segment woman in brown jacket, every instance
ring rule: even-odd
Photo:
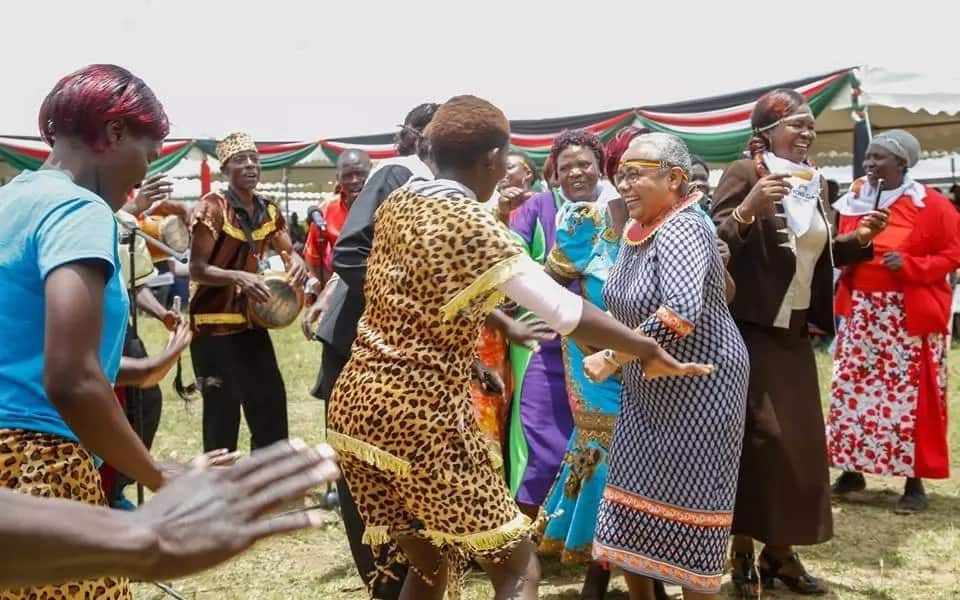
[[[832,239],[825,210],[826,179],[808,163],[809,148],[816,136],[814,117],[802,94],[783,89],[770,92],[759,99],[750,120],[755,134],[750,141],[750,158],[732,163],[719,182],[714,199],[713,215],[720,237],[730,245],[731,259],[728,268],[739,290],[730,307],[750,354],[750,373],[745,431],[733,525],[733,582],[739,594],[758,598],[761,584],[771,587],[777,578],[796,593],[825,594],[825,585],[807,573],[791,546],[823,543],[833,535],[824,426],[815,360],[808,334],[808,323],[830,333],[835,329],[832,310],[833,264],[848,265],[872,258],[872,239],[887,223],[883,212],[868,213],[854,232]],[[766,545],[758,560],[759,578],[753,562],[753,539]]]

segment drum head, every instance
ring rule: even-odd
[[[270,292],[270,300],[265,303],[250,303],[251,319],[255,325],[265,328],[281,328],[290,325],[298,316],[303,304],[303,294],[287,283],[285,273],[265,276],[264,281]]]
[[[178,252],[185,252],[190,246],[190,237],[188,228],[186,224],[179,216],[173,215],[169,215],[163,219],[160,230],[162,241],[173,249]]]

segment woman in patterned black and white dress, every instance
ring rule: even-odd
[[[592,378],[602,379],[622,363],[624,388],[621,412],[614,430],[607,482],[600,508],[593,550],[594,557],[625,569],[631,600],[652,598],[652,579],[682,585],[685,598],[713,598],[719,590],[732,518],[742,440],[749,364],[746,349],[728,309],[725,297],[725,271],[710,227],[696,211],[699,193],[686,194],[691,159],[681,139],[661,133],[637,137],[621,161],[617,176],[618,186],[633,220],[625,230],[624,243],[603,291],[607,307],[618,320],[653,338],[681,358],[716,364],[716,373],[697,379],[668,378],[651,381],[624,355],[606,350],[589,357],[584,367]]]

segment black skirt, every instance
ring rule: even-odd
[[[793,311],[789,330],[737,321],[750,356],[750,373],[745,430],[732,531],[734,535],[749,536],[766,544],[781,545],[810,545],[825,542],[833,536],[825,430],[815,358],[807,329],[806,311]]]

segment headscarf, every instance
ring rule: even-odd
[[[870,146],[882,148],[905,161],[908,168],[914,167],[920,159],[921,147],[917,139],[910,133],[905,130],[899,129],[894,129],[875,135],[871,141]]]
[[[240,132],[234,132],[222,139],[217,146],[217,158],[221,165],[225,165],[233,156],[243,152],[259,152],[252,136],[246,133]]]
[[[894,129],[875,135],[871,141],[870,147],[880,148],[905,161],[908,168],[914,167],[920,159],[921,146],[913,134],[901,129]],[[866,177],[853,181],[849,191],[834,204],[835,210],[844,215],[862,215],[870,212],[877,200],[877,192]],[[909,196],[914,205],[921,209],[925,206],[926,188],[905,173],[900,187],[892,190],[883,190],[880,195],[877,207],[886,210],[904,195]]]

